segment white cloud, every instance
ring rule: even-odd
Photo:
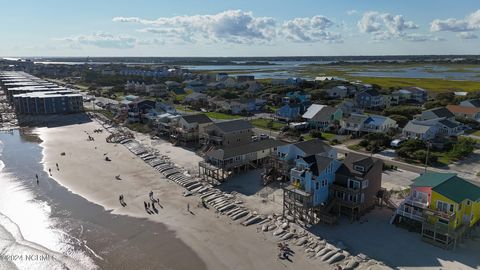
[[[124,35],[115,35],[107,33],[101,32],[97,32],[89,35],[80,35],[63,38],[58,38],[54,40],[60,40],[69,42],[73,45],[87,45],[94,46],[102,48],[127,49],[135,47],[137,39],[133,37]]]
[[[342,38],[340,34],[328,31],[326,30],[335,24],[331,20],[324,16],[319,15],[309,18],[297,18],[284,22],[282,26],[282,34],[289,40],[297,42],[315,42],[319,41],[324,42],[341,42]]]
[[[457,34],[458,37],[462,39],[477,39],[478,37],[477,35],[472,33],[473,32],[461,32]]]
[[[444,20],[436,19],[432,21],[430,26],[430,30],[434,32],[440,31],[461,32],[474,31],[480,29],[480,9],[468,15],[463,19],[448,18]]]
[[[350,10],[346,11],[347,15],[349,15],[349,16],[357,14],[359,12],[356,10]]]
[[[406,21],[403,15],[394,15],[387,13],[382,13],[371,11],[363,14],[362,18],[357,22],[357,26],[360,32],[370,34],[373,41],[397,40],[401,40],[414,42],[435,41],[441,41],[442,39],[432,35],[416,33],[410,33],[407,31],[417,29],[420,27],[412,21]]]
[[[136,17],[117,17],[113,18],[113,22],[130,23],[137,23],[150,26],[139,31],[144,32],[165,35],[168,39],[174,36],[187,42],[193,42],[202,39],[216,42],[220,41],[238,43],[243,43],[255,41],[269,41],[276,37],[276,31],[275,27],[276,23],[274,19],[269,17],[256,17],[250,12],[246,12],[239,10],[229,10],[211,15],[199,15],[185,16],[163,17],[153,20],[147,20]]]

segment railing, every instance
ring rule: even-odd
[[[406,204],[420,208],[424,208],[422,209],[428,208],[429,204],[428,201],[421,201],[413,197],[409,196],[404,201],[405,205]]]
[[[405,211],[404,205],[401,205],[396,211],[397,214],[402,216],[406,217],[422,222],[426,219],[424,217],[422,211],[419,211],[411,209],[413,211],[407,212],[409,211]]]
[[[430,209],[428,208],[429,209],[425,209],[424,214],[427,216],[431,216],[436,217],[447,220],[450,222],[451,221],[456,217],[456,212],[446,213],[442,211]]]
[[[223,141],[223,137],[211,135],[207,134],[208,139],[219,142]]]
[[[294,168],[292,168],[290,172],[291,172],[291,176],[300,178],[302,174],[304,171],[305,170],[301,170]]]
[[[343,192],[347,194],[351,194],[353,195],[355,194],[359,194],[361,190],[361,188],[357,189],[353,189],[346,187],[334,184],[329,188],[334,191],[339,191]]]

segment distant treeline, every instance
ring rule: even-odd
[[[451,63],[474,64],[480,64],[480,55],[386,55],[384,56],[296,56],[274,57],[57,57],[34,59],[36,61],[75,62],[95,62],[118,63],[133,63],[183,65],[272,65],[272,62],[289,61],[298,61],[321,62],[325,64],[352,64],[352,62],[356,64],[389,63]]]

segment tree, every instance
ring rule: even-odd
[[[421,113],[421,108],[416,106],[396,106],[392,107],[385,109],[384,113],[388,116],[393,115],[399,115],[407,117],[411,120],[411,118],[412,120],[414,115]]]
[[[398,126],[401,128],[405,127],[409,120],[409,118],[403,115],[393,114],[394,115],[390,115],[389,117],[397,122]]]

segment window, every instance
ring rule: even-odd
[[[453,212],[453,205],[450,204],[445,202],[439,201],[437,201],[437,210],[444,212],[444,213]]]
[[[369,182],[368,178],[366,181],[365,179],[362,183],[362,189],[364,189],[368,187]]]
[[[316,188],[318,191],[319,187],[319,182],[316,182]]]
[[[365,170],[363,166],[355,165],[353,166],[354,170],[362,172],[364,172],[364,170]]]
[[[349,179],[348,182],[348,188],[356,190],[360,188],[360,182],[355,180]]]

